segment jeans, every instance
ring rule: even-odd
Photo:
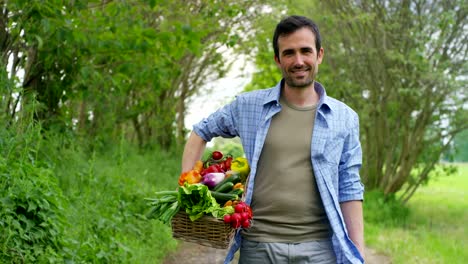
[[[332,239],[321,240],[299,243],[273,243],[249,241],[243,238],[240,250],[239,264],[302,264],[336,264],[336,258],[331,240]]]

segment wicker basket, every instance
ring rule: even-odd
[[[234,237],[235,231],[229,224],[225,224],[223,220],[217,219],[211,216],[204,216],[194,221],[191,221],[188,215],[181,209],[172,219],[172,232],[174,238],[189,242],[197,243],[206,246],[221,249],[227,249]]]

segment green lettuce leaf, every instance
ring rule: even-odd
[[[210,214],[215,217],[219,217],[220,213],[222,214],[222,209],[214,197],[212,197],[211,193],[206,185],[200,184],[190,184],[186,183],[178,188],[179,196],[178,196],[180,205],[185,211],[188,215],[192,222],[200,218],[205,214],[209,215]]]

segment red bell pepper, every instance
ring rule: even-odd
[[[206,174],[216,172],[224,172],[220,165],[218,164],[213,164],[211,165],[207,168],[202,171],[201,174],[203,177]]]

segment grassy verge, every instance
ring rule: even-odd
[[[372,193],[368,194],[365,210],[366,214],[366,243],[371,247],[392,257],[393,263],[465,263],[468,258],[468,232],[466,226],[468,219],[468,164],[460,164],[456,175],[439,178],[432,181],[426,186],[420,188],[405,208],[401,207],[394,203],[384,205],[378,201],[378,195]]]
[[[60,185],[69,202],[69,209],[66,213],[66,217],[69,223],[66,233],[69,260],[76,263],[162,263],[164,256],[176,248],[177,242],[172,238],[170,228],[154,220],[148,221],[143,218],[148,208],[144,199],[151,196],[156,191],[177,187],[177,180],[180,167],[180,155],[159,151],[153,151],[141,153],[130,147],[122,146],[116,149],[94,154],[85,154],[78,148],[61,150],[61,156],[56,169]]]

